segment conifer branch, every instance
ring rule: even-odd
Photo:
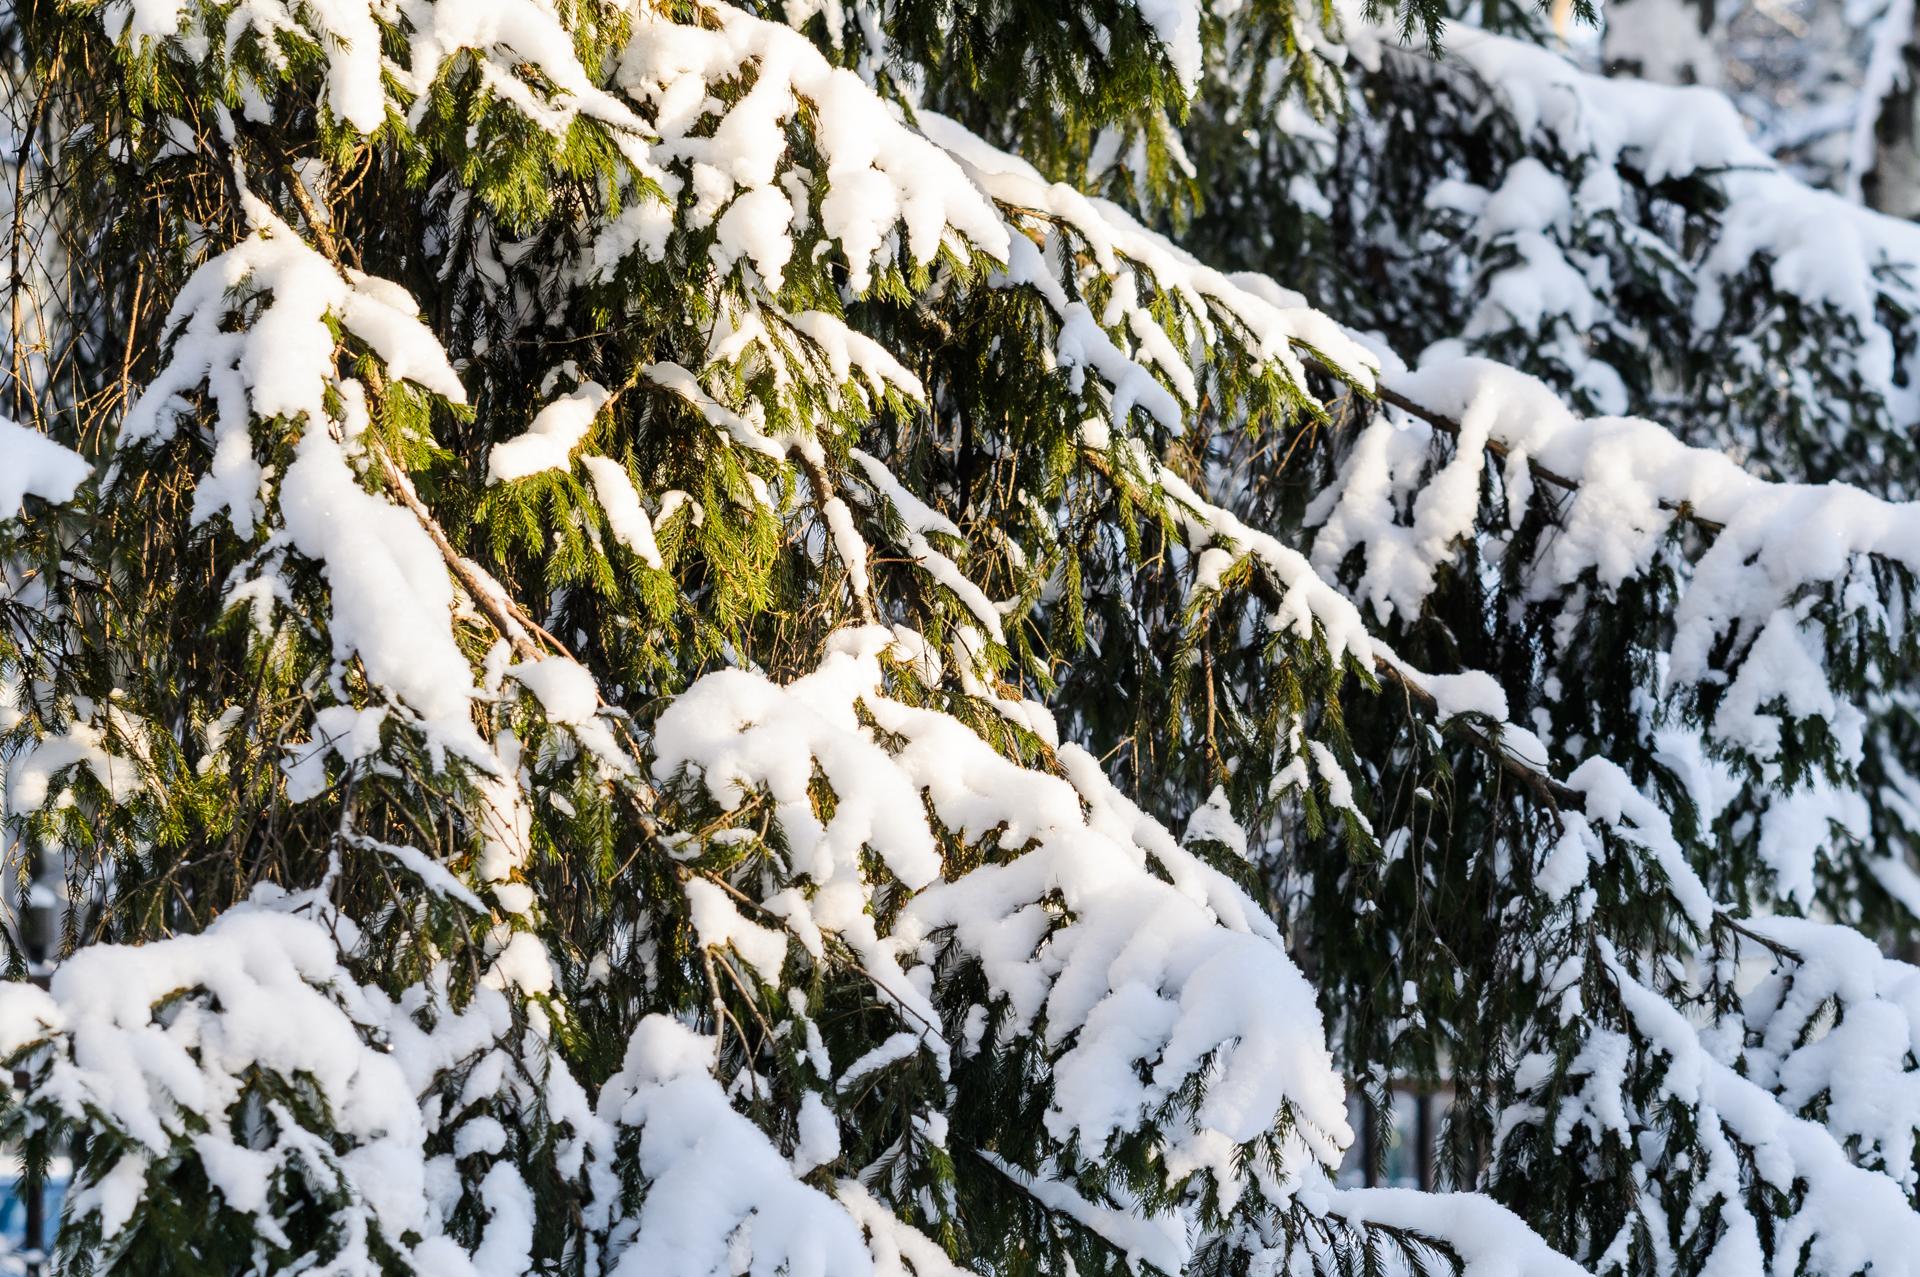
[[[1452,725],[1460,737],[1515,779],[1558,821],[1561,811],[1584,811],[1585,795],[1513,756],[1493,735],[1476,723],[1457,718]],[[1370,671],[1375,677],[1395,685],[1409,701],[1419,704],[1427,713],[1438,716],[1438,700],[1408,675],[1408,667],[1397,657],[1384,652],[1375,654]],[[1271,609],[1279,610],[1285,602],[1285,592],[1261,564],[1256,563],[1249,579],[1254,594]],[[1083,448],[1080,455],[1089,467],[1117,488],[1123,483],[1105,456],[1096,448]]]

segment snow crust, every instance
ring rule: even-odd
[[[412,514],[362,488],[341,447],[324,433],[311,432],[302,439],[297,458],[281,482],[280,507],[291,546],[322,565],[332,592],[332,635],[337,658],[359,657],[369,676],[415,712],[435,749],[447,749],[481,765],[490,765],[492,754],[471,723],[471,704],[476,692],[471,667],[452,635],[453,586],[439,552]]]
[[[34,496],[55,504],[69,502],[92,471],[82,457],[36,431],[0,417],[0,523],[20,515],[25,497]]]
[[[874,1270],[860,1227],[831,1197],[797,1180],[787,1161],[756,1125],[735,1111],[713,1074],[714,1043],[670,1019],[654,1014],[643,1020],[630,1040],[623,1067],[604,1087],[597,1112],[608,1126],[637,1129],[639,1169],[650,1187],[635,1216],[616,1220],[616,1237],[630,1236],[610,1247],[612,1277],[645,1277],[663,1272],[700,1277],[734,1277],[741,1248],[753,1257],[751,1272],[863,1276]]]
[[[595,417],[608,398],[608,391],[597,383],[589,381],[545,406],[535,417],[524,434],[495,445],[488,456],[488,482],[509,482],[545,471],[568,469],[572,452],[591,429]]]
[[[625,465],[608,458],[590,455],[581,457],[581,463],[588,471],[596,497],[616,539],[650,567],[661,571],[665,566],[656,542],[653,524]]]

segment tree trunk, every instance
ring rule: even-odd
[[[1870,207],[1907,220],[1920,215],[1920,117],[1920,97],[1915,94],[1916,73],[1920,71],[1920,32],[1916,31],[1912,0],[1903,0],[1897,7],[1906,11],[1889,13],[1887,22],[1898,22],[1905,36],[1894,62],[1886,68],[1895,76],[1878,95],[1877,105],[1872,99],[1874,74],[1880,61],[1879,50],[1869,64],[1869,99],[1862,108],[1873,115],[1860,123],[1863,130],[1870,130],[1871,144],[1858,146],[1855,153],[1870,155],[1871,163],[1861,177],[1860,196]]]

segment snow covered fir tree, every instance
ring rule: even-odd
[[[1912,2],[1345,0],[8,0],[0,5],[9,322],[0,396],[0,736],[6,908],[0,1137],[31,1185],[72,1164],[51,1273],[603,1277],[1466,1273],[1471,1277],[1920,1274],[1920,949],[1920,225],[1920,45]],[[1402,1084],[1450,1091],[1431,1191],[1354,1187],[1337,1173]]]

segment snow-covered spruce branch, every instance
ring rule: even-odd
[[[1411,397],[1389,381],[1383,381],[1374,392],[1381,402],[1400,410],[1441,432],[1456,439],[1462,434],[1463,426],[1460,420]],[[1549,468],[1530,455],[1522,458],[1528,474],[1535,483],[1545,483],[1568,493],[1581,487],[1582,480]],[[1688,508],[1668,506],[1677,516],[1699,526],[1706,532],[1719,532],[1723,525]],[[1505,467],[1512,451],[1507,440],[1489,434],[1484,445],[1486,454]]]
[[[1688,447],[1657,424],[1640,420],[1580,419],[1540,382],[1488,360],[1442,357],[1409,371],[1389,352],[1352,343],[1327,317],[1295,305],[1269,280],[1211,272],[1113,207],[1045,182],[1018,161],[961,136],[951,123],[930,119],[933,136],[948,143],[1014,219],[1040,225],[1043,246],[1062,233],[1105,274],[1125,266],[1182,301],[1190,323],[1220,324],[1219,338],[1261,365],[1271,361],[1304,398],[1308,358],[1362,393],[1378,393],[1455,440],[1458,458],[1415,507],[1413,528],[1401,530],[1384,502],[1424,474],[1424,443],[1383,420],[1355,449],[1346,474],[1319,499],[1326,525],[1315,540],[1314,562],[1328,574],[1356,547],[1369,554],[1359,591],[1376,610],[1417,615],[1439,565],[1478,524],[1483,450],[1501,463],[1515,521],[1528,502],[1536,473],[1563,490],[1557,536],[1529,570],[1528,589],[1537,595],[1565,592],[1590,574],[1603,592],[1648,571],[1673,522],[1683,518],[1713,538],[1680,598],[1670,671],[1680,686],[1732,675],[1713,721],[1717,737],[1767,764],[1779,751],[1780,724],[1764,707],[1784,699],[1790,718],[1818,714],[1843,735],[1847,710],[1800,678],[1819,650],[1790,606],[1807,587],[1843,583],[1861,559],[1878,559],[1910,573],[1920,562],[1920,520],[1912,507],[1880,501],[1846,485],[1793,485],[1753,478],[1717,449]],[[1060,324],[1059,355],[1064,365],[1089,367],[1110,386],[1115,423],[1138,401],[1162,429],[1185,429],[1179,402],[1196,403],[1192,374],[1183,364],[1167,401],[1141,391],[1173,362],[1147,341],[1133,354],[1086,321],[1089,312],[1038,257],[1006,278],[1038,287]],[[1137,335],[1153,321],[1136,312],[1123,325]],[[1717,659],[1715,648],[1730,637],[1736,650]]]
[[[1356,665],[1393,686],[1441,722],[1468,716],[1456,726],[1467,739],[1553,809],[1581,810],[1583,796],[1549,774],[1542,750],[1529,734],[1506,720],[1503,694],[1486,674],[1472,670],[1437,676],[1413,668],[1367,630],[1357,610],[1269,534],[1246,526],[1229,512],[1205,501],[1169,468],[1136,447],[1126,461],[1114,466],[1105,448],[1089,448],[1086,462],[1109,481],[1122,486],[1135,500],[1150,500],[1151,489],[1164,489],[1183,514],[1187,549],[1196,558],[1197,590],[1218,590],[1228,571],[1217,556],[1226,555],[1228,565],[1245,557],[1256,564],[1246,583],[1276,618],[1291,618],[1295,637],[1304,640],[1328,636],[1336,660],[1351,657]],[[1366,643],[1343,648],[1339,634],[1366,634]],[[1296,596],[1294,589],[1308,580],[1319,590],[1316,610],[1312,589]],[[1473,718],[1490,719],[1491,732],[1482,729]]]
[[[1782,1263],[1809,1265],[1820,1271],[1909,1270],[1920,1235],[1920,1218],[1897,1179],[1860,1167],[1834,1132],[1777,1104],[1773,1095],[1708,1051],[1684,1015],[1633,976],[1602,939],[1601,954],[1633,1029],[1667,1065],[1658,1083],[1662,1093],[1687,1106],[1699,1105],[1703,1141],[1709,1150],[1695,1207],[1702,1212],[1718,1207],[1719,1225],[1706,1261],[1754,1271]],[[1728,1139],[1741,1145],[1761,1181],[1789,1198],[1794,1204],[1768,1237],[1743,1197],[1738,1156]],[[1831,1050],[1845,1050],[1843,1037],[1832,1042]],[[1843,1131],[1849,1119],[1837,1119]]]

